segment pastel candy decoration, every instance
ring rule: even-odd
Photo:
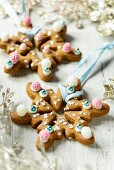
[[[47,97],[48,93],[46,90],[42,89],[39,94],[41,97]]]
[[[75,76],[71,76],[67,81],[68,85],[73,86],[78,86],[78,80]]]
[[[80,55],[81,53],[79,48],[75,48],[77,49],[74,49],[74,53],[77,55]]]
[[[92,104],[92,106],[96,109],[101,109],[102,107],[102,100],[98,98],[94,98],[96,99],[93,99]]]
[[[44,47],[43,50],[44,53],[49,53],[50,51],[50,46],[48,45]]]
[[[16,64],[19,60],[19,55],[17,51],[15,51],[11,53],[9,59],[13,64]]]
[[[13,67],[13,63],[9,60],[10,61],[6,62],[6,68],[9,69]]]
[[[39,82],[33,82],[31,85],[31,90],[35,92],[37,92],[41,90],[41,86]]]
[[[24,117],[27,113],[28,111],[26,107],[22,104],[18,105],[17,109],[17,113],[20,117]]]
[[[31,24],[31,18],[29,16],[25,16],[23,19],[23,21],[26,26],[30,26]]]
[[[41,62],[41,65],[43,69],[43,74],[48,76],[49,75],[51,74],[51,68],[50,70],[51,66],[51,62],[49,58],[45,58],[47,59],[43,59]]]
[[[67,89],[68,94],[70,94],[74,92],[75,90],[73,86],[68,86]]]
[[[68,42],[64,44],[62,50],[67,53],[71,52],[72,48],[70,43]]]
[[[43,68],[50,68],[51,66],[51,62],[49,58],[45,58],[47,59],[43,59],[41,62],[42,69]]]
[[[48,125],[46,129],[49,133],[52,133],[53,131],[53,127],[50,125]]]
[[[80,132],[81,132],[82,127],[83,126],[79,123],[78,122],[75,128],[75,131]]]
[[[90,102],[86,100],[83,104],[83,108],[89,110],[91,107],[91,103]]]
[[[46,130],[41,130],[39,133],[40,140],[45,143],[49,140],[50,136],[50,133]]]
[[[36,40],[39,41],[43,39],[43,35],[41,33],[37,33],[35,37]]]
[[[37,106],[35,105],[31,105],[29,108],[29,112],[33,114],[35,114],[37,111]]]
[[[84,127],[82,127],[81,132],[82,136],[86,139],[90,139],[92,136],[92,132],[90,128],[91,127],[86,126]]]
[[[54,23],[53,26],[53,30],[56,32],[60,32],[63,28],[65,26],[65,22],[63,21],[58,21]]]
[[[25,43],[22,43],[20,46],[20,50],[26,50],[26,46],[27,47]]]
[[[43,74],[47,76],[51,74],[51,69],[50,68],[46,68],[44,69],[43,70]]]
[[[5,32],[4,32],[0,34],[0,38],[1,40],[6,42],[7,41],[9,40],[9,34]]]

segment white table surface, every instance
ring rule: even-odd
[[[51,160],[54,156],[58,159],[58,163],[62,165],[63,170],[77,170],[77,165],[82,167],[86,165],[90,167],[93,170],[114,170],[114,101],[107,101],[110,105],[111,109],[110,113],[106,117],[94,119],[90,126],[92,127],[96,140],[96,142],[91,146],[85,146],[81,144],[76,141],[69,141],[65,139],[59,141],[55,141],[54,145],[49,149],[47,153]],[[102,98],[104,93],[103,83],[108,80],[108,78],[114,76],[114,55],[113,51],[111,52],[107,52],[103,55],[102,59],[94,70],[92,75],[86,83],[84,89],[86,92],[89,100],[91,101],[94,97],[98,97]],[[95,48],[97,48],[104,44],[104,42],[108,41],[112,41],[114,37],[108,37],[103,38],[96,30],[95,26],[88,22],[85,22],[85,29],[80,30],[76,29],[74,24],[68,24],[68,32],[67,41],[71,41],[74,46],[80,48],[83,53],[83,56],[91,51]],[[3,72],[3,67],[6,61],[8,56],[2,51],[0,53],[0,82],[5,88],[10,87],[15,93],[14,101],[16,105],[22,103],[26,105],[31,104],[31,100],[27,95],[25,89],[27,83],[31,81],[35,81],[37,80],[41,81],[36,73],[26,71],[21,75],[17,77],[12,77],[8,75]],[[18,143],[22,145],[34,154],[37,159],[37,151],[35,146],[37,135],[36,130],[34,130],[29,126],[18,126],[13,124],[12,128],[13,132],[11,139],[8,141],[18,141]],[[58,83],[65,83],[67,77],[73,74],[73,67],[79,63],[65,63],[58,66],[54,74],[56,77],[53,82],[46,83],[42,82],[43,86],[47,88],[53,88],[57,91]],[[14,24],[12,20],[8,18],[7,19],[0,21],[0,32],[6,31],[13,32],[14,28]],[[45,28],[43,22],[37,18],[35,14],[32,17],[34,23],[40,27]],[[77,77],[80,77],[84,71],[88,66],[91,62],[87,62],[83,67]],[[80,170],[86,170],[81,168]]]

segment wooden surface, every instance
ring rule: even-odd
[[[95,118],[90,126],[92,127],[96,140],[95,144],[89,147],[88,146],[84,146],[79,143],[75,141],[69,141],[64,139],[60,141],[56,141],[52,147],[51,147],[47,153],[51,160],[53,160],[53,156],[57,157],[58,163],[62,165],[63,170],[78,170],[77,167],[81,167],[80,170],[85,170],[83,167],[87,166],[89,169],[87,170],[114,170],[114,101],[108,101],[109,105],[110,103],[111,110],[108,116],[101,118]],[[91,101],[94,97],[98,97],[102,98],[104,90],[103,83],[108,80],[108,78],[114,76],[114,50],[111,52],[107,52],[103,55],[102,59],[94,70],[92,75],[86,83],[84,89],[87,94],[88,99]],[[3,72],[3,67],[6,61],[8,56],[2,51],[0,53],[0,82],[5,88],[10,87],[15,93],[15,97],[14,97],[16,105],[22,103],[26,105],[31,104],[31,101],[27,95],[25,91],[26,84],[30,81],[34,81],[39,80],[37,73],[30,72],[26,71],[22,74],[17,77],[12,77],[8,75]],[[78,31],[73,24],[69,24],[68,28],[68,32],[67,41],[72,41],[73,46],[80,48],[83,53],[83,56],[91,51],[95,48],[97,48],[104,44],[104,42],[108,41],[112,41],[114,37],[105,38],[101,37],[99,33],[96,32],[95,26],[90,23],[86,22],[86,28]],[[18,126],[13,124],[12,129],[13,132],[12,139],[9,139],[9,141],[17,141],[34,154],[37,159],[37,151],[35,146],[37,135],[36,131],[29,127]],[[67,77],[72,75],[74,66],[79,63],[64,63],[57,67],[54,74],[56,77],[53,82],[47,83],[43,83],[44,87],[49,88],[53,88],[56,90],[59,83],[65,83]],[[0,32],[5,31],[13,32],[14,28],[14,25],[11,19],[8,19],[0,21]],[[32,16],[34,23],[40,27],[44,27],[42,21],[38,21],[38,17]],[[81,70],[81,72],[76,77],[80,77],[92,60],[85,64]],[[94,54],[93,57],[94,60]]]

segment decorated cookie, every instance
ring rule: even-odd
[[[51,80],[53,75],[52,74],[52,68],[55,67],[55,64],[53,60],[48,58],[47,59],[43,59],[41,60],[38,56],[36,52],[34,50],[29,52],[26,56],[24,55],[20,55],[20,53],[18,53],[18,50],[17,50],[13,51],[13,52],[9,54],[9,58],[4,68],[4,72],[11,75],[17,75],[21,72],[26,69],[29,69],[37,72],[40,78],[44,81],[46,81],[46,82]],[[13,62],[14,59],[17,62]],[[12,58],[13,55],[13,60]],[[18,55],[18,59],[17,57]]]
[[[37,71],[40,78],[44,81],[48,81],[52,79],[52,70],[51,72],[53,64],[51,60],[47,59],[45,59],[41,60],[38,56],[35,51],[31,51],[25,56],[20,55],[18,52],[18,50],[17,50],[10,53],[8,61],[7,61],[5,66],[4,69],[5,73],[13,75],[17,75],[18,73],[23,71],[25,69],[30,69],[34,71]]]
[[[26,125],[31,124],[33,128],[37,128],[38,136],[36,145],[38,149],[41,149],[41,142],[44,146],[46,150],[47,149],[53,144],[54,140],[60,140],[63,136],[68,139],[71,139],[76,140],[83,144],[88,145],[92,144],[94,141],[94,136],[92,131],[88,124],[89,123],[91,122],[93,117],[99,117],[108,114],[109,110],[109,106],[105,103],[103,103],[100,99],[96,98],[91,102],[86,99],[83,99],[83,92],[81,88],[81,84],[79,79],[78,79],[73,76],[68,80],[65,86],[63,85],[59,85],[57,92],[55,92],[51,89],[44,89],[39,82],[28,83],[26,89],[27,93],[33,101],[31,105],[27,108],[23,105],[19,105],[16,112],[11,113],[11,118],[14,123]],[[64,109],[64,113],[60,114],[57,113],[61,111],[61,110],[64,105],[65,105]]]
[[[10,34],[10,35],[5,32],[6,33],[1,33],[0,38],[0,48],[1,48],[6,50],[8,54],[16,50],[18,50],[19,53],[23,55],[24,54],[25,56],[25,50],[26,52],[26,53],[31,50],[33,49],[33,45],[28,36],[23,33],[19,32],[18,32],[14,34]]]
[[[67,31],[66,25],[64,21],[56,21],[58,22],[54,23],[53,28],[52,30],[42,30],[35,35],[34,38],[34,42],[36,47],[40,50],[41,45],[45,43],[49,40],[53,40],[57,42],[62,42],[64,41],[64,37],[66,34],[66,29]]]
[[[69,42],[63,43],[65,42],[55,42],[54,40],[50,40],[48,41],[44,44],[41,47],[41,48],[43,55],[44,58],[52,58],[56,63],[60,63],[64,60],[71,61],[79,61],[81,58],[82,54],[80,50],[78,48],[78,52],[77,53],[77,49],[72,48],[71,44]]]
[[[44,31],[42,30],[37,33],[34,37],[34,42],[31,41],[29,37],[25,34],[21,32],[16,32],[18,33],[8,35],[7,33],[0,34],[0,48],[5,49],[7,53],[9,56],[9,58],[4,68],[5,73],[10,74],[15,76],[24,69],[31,69],[38,72],[39,77],[45,82],[50,81],[53,79],[53,69],[58,65],[56,64],[62,63],[63,60],[72,61],[79,61],[81,58],[82,54],[79,49],[75,48],[74,50],[69,42],[64,43],[64,37],[66,34],[66,29],[67,31],[66,25],[64,21],[57,21],[59,22],[55,22],[53,26],[53,30],[48,30]],[[21,26],[27,28],[31,28],[31,20],[29,16],[24,16],[21,22]],[[16,53],[18,53],[18,60],[16,60],[16,63],[13,63],[10,56]],[[38,48],[42,54],[43,55],[40,59],[34,50],[34,46]]]

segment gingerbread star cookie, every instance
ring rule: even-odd
[[[41,149],[41,142],[44,146],[46,150],[47,149],[52,145],[55,140],[59,140],[63,137],[70,139],[76,140],[83,144],[88,145],[92,144],[94,141],[94,136],[92,131],[88,124],[91,122],[93,117],[97,117],[104,116],[108,113],[110,108],[109,107],[106,103],[103,103],[100,99],[96,98],[91,102],[90,102],[86,99],[83,98],[83,92],[81,88],[81,84],[79,79],[73,77],[68,80],[68,81],[65,86],[63,85],[59,85],[57,92],[55,92],[51,89],[46,89],[42,88],[40,84],[38,82],[28,83],[26,89],[27,93],[33,101],[31,105],[27,109],[24,105],[19,105],[16,112],[11,113],[11,118],[14,123],[19,124],[28,125],[26,124],[31,124],[33,128],[37,128],[38,136],[37,140],[36,145],[38,149]],[[64,107],[64,111],[62,113],[62,107]]]

